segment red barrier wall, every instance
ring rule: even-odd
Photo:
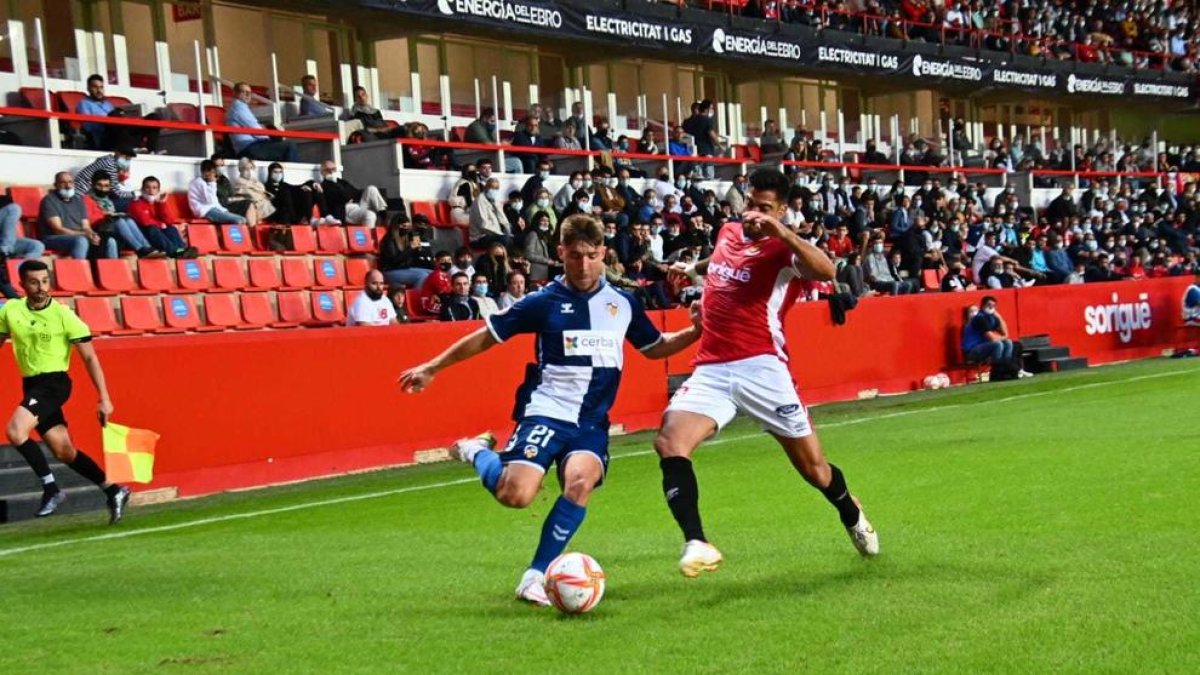
[[[514,390],[532,356],[532,339],[524,336],[441,374],[426,393],[403,395],[394,382],[402,370],[437,353],[455,339],[480,326],[476,323],[153,337],[97,341],[116,407],[115,420],[162,433],[152,488],[175,487],[185,496],[410,462],[418,450],[444,446],[456,438],[488,428],[508,434]],[[848,315],[848,324],[834,327],[825,302],[799,304],[790,312],[786,327],[795,377],[808,404],[848,399],[868,388],[895,393],[916,388],[927,374],[951,370],[961,359],[959,348],[962,308],[984,296],[984,292],[867,299]],[[1097,362],[1153,356],[1167,346],[1200,345],[1200,330],[1181,327],[1181,298],[1190,278],[1083,286],[1040,288],[994,293],[1014,335],[1049,333],[1053,341]],[[666,361],[651,361],[628,349],[624,379],[612,421],[634,431],[655,426],[667,401],[667,374],[689,373],[691,352]],[[99,456],[99,437],[91,383],[76,359],[72,369],[76,394],[66,410],[77,445]],[[10,354],[0,358],[0,400],[14,406],[20,399],[19,376]],[[1110,332],[1097,332],[1096,307],[1112,304],[1133,304]],[[686,311],[659,313],[664,328],[672,331],[687,324]]]
[[[104,340],[96,342],[116,408],[114,418],[124,424],[153,429],[162,435],[156,456],[156,479],[148,488],[177,487],[182,496],[287,481],[413,461],[415,451],[448,445],[454,439],[490,428],[503,437],[509,432],[514,391],[532,357],[533,338],[524,336],[498,346],[473,361],[442,372],[425,394],[402,394],[395,381],[402,370],[436,354],[455,339],[482,325],[474,323],[180,336]],[[665,361],[651,362],[629,349],[623,385],[612,414],[613,423],[641,430],[656,424],[666,403]],[[77,357],[71,371],[76,391],[66,410],[76,444],[98,456],[99,432],[95,416],[95,393]],[[0,398],[14,406],[20,399],[19,376],[10,354],[0,358]]]

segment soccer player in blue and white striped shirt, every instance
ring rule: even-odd
[[[543,586],[545,568],[562,552],[583,521],[591,492],[602,482],[608,464],[608,416],[620,382],[625,340],[652,360],[666,358],[693,344],[700,336],[698,308],[693,312],[693,327],[662,335],[636,297],[605,282],[603,226],[594,218],[580,213],[563,221],[558,252],[564,266],[564,275],[503,311],[487,317],[485,326],[458,341],[439,356],[402,373],[400,383],[406,391],[421,392],[439,371],[477,355],[521,333],[536,333],[536,367],[531,367],[517,393],[516,428],[504,450],[497,452],[491,433],[457,442],[451,450],[457,458],[473,465],[485,487],[503,505],[523,509],[533,501],[551,464],[556,464],[563,492],[546,518],[536,552],[517,589],[517,598],[539,605],[549,605]]]

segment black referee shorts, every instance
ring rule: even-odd
[[[20,405],[38,417],[37,432],[44,437],[47,431],[59,425],[68,426],[61,407],[63,407],[69,399],[72,389],[71,379],[66,372],[52,372],[23,378],[23,398]]]

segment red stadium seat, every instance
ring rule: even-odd
[[[349,258],[345,260],[346,280],[346,285],[349,287],[358,288],[363,286],[365,282],[365,277],[372,267],[371,261],[365,258]]]
[[[9,198],[21,208],[23,220],[28,223],[36,223],[42,199],[45,195],[45,191],[41,187],[23,186],[9,186],[8,191]],[[27,230],[29,236],[36,236],[32,231]]]
[[[250,285],[246,273],[246,268],[241,259],[228,257],[212,259],[215,288],[227,291],[232,291],[248,289]],[[272,264],[274,260],[259,259]]]
[[[249,254],[254,251],[253,240],[248,226],[241,224],[228,224],[220,226],[222,254]]]
[[[316,228],[318,248],[319,253],[334,254],[340,254],[347,252],[346,230],[341,226],[320,226]]]
[[[449,201],[438,201],[435,205],[437,216],[432,222],[436,224],[451,224],[451,207]]]
[[[435,204],[433,202],[421,201],[414,201],[408,203],[410,215],[410,219],[420,214],[426,216],[429,220],[431,224],[448,224],[450,220],[442,221],[438,216]]]
[[[361,254],[372,253],[376,250],[373,233],[368,228],[359,226],[350,226],[346,228],[347,242],[348,252]]]
[[[195,104],[178,102],[167,104],[166,108],[170,119],[187,123],[199,123],[199,109]]]
[[[226,329],[249,330],[257,327],[250,325],[243,320],[239,305],[232,294],[209,294],[204,296],[204,302],[206,321],[211,326]]]
[[[33,109],[42,110],[46,110],[46,92],[40,87],[22,87],[18,90],[19,95],[25,106]],[[51,109],[57,107],[53,95],[51,95]]]
[[[278,267],[274,258],[251,258],[248,262],[249,285],[247,290],[273,290],[281,288],[282,284]]]
[[[142,331],[124,329],[117,321],[110,299],[106,297],[81,297],[76,299],[75,308],[76,312],[95,334],[120,336],[133,335],[140,335]]]
[[[276,295],[280,319],[285,322],[301,325],[307,325],[313,323],[312,311],[305,292],[292,291],[294,292],[281,292]]]
[[[121,296],[120,301],[121,310],[125,324],[128,329],[145,332],[164,333],[181,333],[186,331],[181,329],[165,328],[156,303],[150,296]]]
[[[940,270],[936,269],[926,269],[922,271],[922,281],[924,290],[929,291],[939,291],[942,274]]]
[[[215,225],[204,223],[188,224],[186,228],[188,242],[190,246],[195,247],[200,254],[205,255],[217,253],[221,251],[220,243],[218,238],[217,229]]]
[[[214,288],[206,260],[200,259],[181,259],[176,261],[176,269],[180,287],[185,290],[192,291],[200,291],[218,292],[222,290]]]
[[[290,258],[284,258],[281,263],[283,283],[285,287],[295,289],[306,289],[314,286],[313,269],[306,259]]]
[[[24,290],[19,283],[20,279],[18,270],[20,265],[23,261],[19,259],[9,259],[7,262],[7,269],[10,281],[10,283],[21,297],[25,295]]]
[[[321,288],[339,288],[346,285],[346,277],[343,261],[339,258],[319,258],[313,260],[313,268],[315,279],[315,286]]]
[[[167,326],[171,328],[207,332],[222,330],[218,327],[208,327],[204,326],[192,296],[188,295],[176,295],[162,298],[163,315]]]
[[[314,228],[308,225],[297,225],[292,227],[293,243],[293,247],[289,254],[310,254],[316,252],[317,248],[317,243]]]
[[[315,322],[328,325],[339,324],[345,322],[345,314],[341,294],[333,291],[315,291],[311,293],[312,314]]]
[[[276,328],[294,327],[298,324],[292,323],[280,322],[275,308],[272,304],[269,295],[265,293],[248,293],[240,296],[242,316],[246,325],[255,328],[275,327]]]
[[[180,290],[171,272],[169,261],[165,259],[139,259],[137,263],[139,284],[143,290],[159,293],[178,293]]]
[[[138,286],[128,262],[123,259],[100,259],[95,261],[97,273],[96,278],[99,288],[117,293],[138,295],[153,294],[155,291],[145,291]]]
[[[54,287],[65,294],[113,295],[114,293],[97,291],[93,278],[91,266],[88,260],[78,260],[67,258],[55,259],[53,267],[54,275]],[[9,277],[14,280],[19,277]]]

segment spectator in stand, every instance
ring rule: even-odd
[[[253,160],[247,157],[242,157],[238,163],[238,177],[234,186],[233,195],[234,199],[249,202],[258,219],[266,219],[271,217],[275,210],[270,194],[263,183],[259,180],[256,166]]]
[[[216,189],[217,197],[221,205],[229,212],[245,217],[247,225],[252,226],[258,225],[259,216],[253,202],[247,198],[235,194],[234,186],[225,173],[226,159],[216,153],[211,159],[215,168]]]
[[[526,277],[521,271],[514,271],[509,272],[506,281],[506,290],[500,294],[497,304],[500,310],[502,311],[507,309],[526,296]]]
[[[914,290],[913,286],[909,281],[902,279],[898,270],[886,253],[882,234],[878,232],[868,238],[864,232],[863,242],[859,253],[862,261],[863,276],[866,283],[871,289],[879,293],[893,295],[907,294]]]
[[[554,257],[556,236],[548,214],[542,210],[533,215],[531,226],[524,235],[521,248],[521,252],[529,264],[529,271],[528,280],[540,285],[548,281],[551,267],[555,265]]]
[[[75,190],[85,194],[91,191],[93,179],[97,172],[104,172],[112,179],[120,173],[129,171],[133,160],[137,155],[131,147],[123,146],[114,151],[111,155],[107,154],[98,158],[81,169],[75,175]],[[115,202],[119,207],[124,207],[124,202],[134,199],[136,195],[130,190],[125,189],[118,184],[113,186],[112,195]]]
[[[769,119],[764,122],[763,130],[759,140],[759,146],[763,154],[785,153],[787,149],[786,145],[775,120]]]
[[[421,231],[416,228],[405,230],[402,224],[398,222],[389,226],[388,231],[380,243],[378,261],[378,266],[389,286],[393,287],[402,285],[408,288],[419,289],[434,270],[435,264],[434,258],[423,245]]]
[[[533,205],[539,193],[546,188],[547,182],[551,176],[552,164],[548,159],[539,159],[532,165],[531,174],[522,187],[520,193],[525,205]]]
[[[452,290],[451,277],[451,271],[453,267],[453,259],[450,253],[446,251],[438,251],[435,255],[435,268],[427,277],[420,287],[419,297],[422,308],[425,312],[432,314],[440,314],[443,299]]]
[[[6,203],[0,209],[0,257],[7,259],[12,258],[21,258],[36,259],[41,257],[45,249],[45,245],[41,241],[24,237],[18,236],[18,228],[23,214],[20,205],[11,201],[11,197],[4,195],[0,197],[0,203]]]
[[[284,181],[284,169],[280,163],[272,162],[268,167],[268,179],[264,186],[274,208],[274,212],[267,221],[286,225],[308,223],[316,227],[320,222],[321,218],[312,216],[314,201],[312,184],[294,185]]]
[[[217,167],[213,160],[204,160],[200,166],[200,175],[191,182],[188,192],[188,203],[194,217],[201,218],[217,224],[247,224],[247,219],[243,216],[229,211],[219,200],[217,190]]]
[[[740,216],[745,209],[746,203],[747,178],[745,174],[738,174],[734,178],[730,187],[725,196],[725,200],[730,206],[732,213],[736,216]]]
[[[453,275],[451,282],[451,291],[442,303],[440,310],[440,320],[445,321],[458,321],[477,320],[481,318],[480,309],[477,300],[470,296],[471,278],[468,274],[460,272]]]
[[[585,119],[583,105],[581,101],[577,101],[572,104],[571,115],[564,123],[563,136],[567,135],[566,125],[570,124],[573,131],[572,137],[580,148],[586,147],[587,143],[588,130],[590,122]]]
[[[403,133],[403,128],[398,125],[392,126],[387,123],[379,109],[371,105],[366,88],[360,86],[355,86],[353,91],[354,103],[344,114],[344,118],[348,120],[357,120],[361,125],[361,133],[369,140],[382,140],[400,137]]]
[[[104,237],[115,237],[127,247],[134,250],[140,258],[161,258],[166,256],[166,252],[151,247],[136,224],[125,212],[117,210],[111,197],[111,178],[106,172],[98,171],[92,177],[92,189],[88,196],[90,201],[88,218],[93,228]]]
[[[314,184],[319,211],[329,224],[344,223],[374,227],[382,214],[386,217],[388,204],[377,187],[372,184],[360,189],[344,178],[339,166],[331,160],[325,160],[320,166],[321,182]]]
[[[828,248],[829,252],[834,258],[843,259],[856,249],[846,224],[839,224],[834,233],[828,240]]]
[[[383,274],[377,270],[369,270],[364,281],[364,288],[348,308],[346,318],[346,325],[351,327],[356,326],[384,326],[393,324],[397,322],[397,313],[393,304],[387,296],[387,288]]]
[[[497,116],[494,108],[489,106],[482,109],[479,117],[470,123],[465,130],[465,142],[470,143],[496,145],[500,144],[497,128]],[[509,153],[505,158],[505,172],[510,173],[519,173],[523,170],[521,160]]]
[[[297,161],[298,157],[297,147],[293,142],[259,134],[245,133],[236,133],[229,136],[234,152],[240,157],[244,156],[266,161]],[[234,97],[229,105],[226,121],[228,126],[252,129],[264,129],[251,110],[250,105],[253,95],[250,86],[244,82],[237,82],[234,87]]]
[[[670,138],[668,142],[668,154],[672,156],[687,156],[691,155],[690,149],[685,138],[685,129],[681,126],[676,126],[672,128]]]
[[[475,272],[471,249],[466,246],[461,246],[455,250],[453,258],[454,264],[450,272],[451,276],[460,273],[466,274],[469,277],[473,277]]]
[[[334,108],[322,102],[319,97],[317,78],[311,74],[307,74],[302,77],[300,82],[302,90],[299,111],[300,117],[312,117],[333,116],[337,113]]]
[[[540,130],[541,120],[536,117],[528,117],[520,123],[514,133],[512,145],[516,147],[547,147],[541,139]],[[523,172],[535,174],[540,171],[539,164],[545,162],[544,155],[527,152],[523,153],[511,152],[512,156],[520,161]],[[549,169],[545,169],[548,175]]]
[[[479,172],[476,164],[467,164],[462,169],[460,177],[454,184],[451,190],[452,199],[456,197],[462,200],[462,208],[469,209],[479,195],[480,187],[478,180]]]
[[[504,214],[511,226],[512,236],[514,241],[519,241],[527,228],[527,224],[523,214],[525,205],[525,201],[520,191],[513,190],[509,192],[507,201],[505,203],[503,209]]]
[[[499,311],[498,307],[495,300],[489,296],[490,286],[487,275],[477,272],[472,278],[470,294],[471,299],[476,303],[479,313],[479,318],[485,319],[489,316]]]
[[[949,265],[949,272],[942,278],[940,289],[943,292],[959,292],[971,290],[975,290],[976,286],[964,277],[965,268],[963,264],[956,260]]]
[[[968,363],[991,363],[993,368],[992,380],[1007,379],[1008,374],[1021,378],[1032,377],[1032,373],[1025,371],[1020,365],[1021,349],[1010,338],[1006,322],[997,310],[997,299],[992,296],[985,296],[982,301],[982,309],[978,311],[975,306],[967,307],[963,334],[962,351]]]
[[[577,129],[574,120],[568,119],[563,125],[561,133],[555,137],[553,145],[555,148],[567,150],[582,150],[583,146],[578,139]]]
[[[1101,251],[1096,258],[1095,264],[1088,268],[1085,273],[1085,282],[1090,283],[1118,281],[1126,278],[1124,275],[1114,270],[1109,253]]]
[[[470,214],[470,241],[472,246],[480,248],[488,246],[494,242],[499,242],[506,247],[512,245],[512,228],[500,203],[500,184],[498,179],[492,178],[487,181],[484,191],[471,207]]]
[[[890,163],[887,156],[878,150],[875,139],[868,139],[865,145],[865,152],[862,161],[867,164],[871,164],[882,165]]]
[[[140,229],[147,242],[154,248],[174,258],[197,258],[198,249],[186,245],[179,231],[171,221],[175,217],[166,201],[162,198],[160,181],[155,176],[149,176],[142,180],[141,194],[139,198],[130,202],[127,208],[129,215]]]
[[[145,148],[149,152],[155,152],[160,129],[156,127],[134,127],[110,123],[86,122],[81,125],[87,147],[93,150],[109,150],[124,146]],[[74,111],[77,114],[119,118],[127,116],[105,97],[105,80],[101,75],[93,74],[86,81],[88,96],[80,100]],[[142,118],[149,120],[162,120],[161,116],[156,113],[152,113]]]
[[[524,232],[534,226],[533,220],[535,215],[540,213],[545,215],[549,220],[549,225],[553,228],[557,227],[557,214],[553,207],[553,203],[550,191],[544,187],[537,192],[533,201],[525,204],[523,215],[527,226],[522,232],[522,240]]]
[[[1083,260],[1079,260],[1074,263],[1071,271],[1067,277],[1065,283],[1071,285],[1078,284],[1082,284],[1086,282],[1086,273],[1087,269],[1086,264]]]
[[[110,237],[102,238],[91,226],[85,202],[85,196],[76,192],[73,176],[68,172],[60,172],[55,176],[54,189],[43,198],[40,205],[38,220],[42,241],[47,249],[67,254],[76,259],[86,259],[90,257],[116,258],[118,254],[116,241]]]
[[[505,287],[507,275],[512,271],[506,247],[499,242],[493,242],[487,252],[479,256],[474,265],[473,277],[483,276],[493,291]],[[473,278],[473,286],[476,279]]]
[[[1074,185],[1069,183],[1063,187],[1062,191],[1048,206],[1045,213],[1045,218],[1052,223],[1061,223],[1066,222],[1072,217],[1076,217],[1081,215],[1081,210],[1079,205],[1075,200],[1073,195],[1074,189]]]

